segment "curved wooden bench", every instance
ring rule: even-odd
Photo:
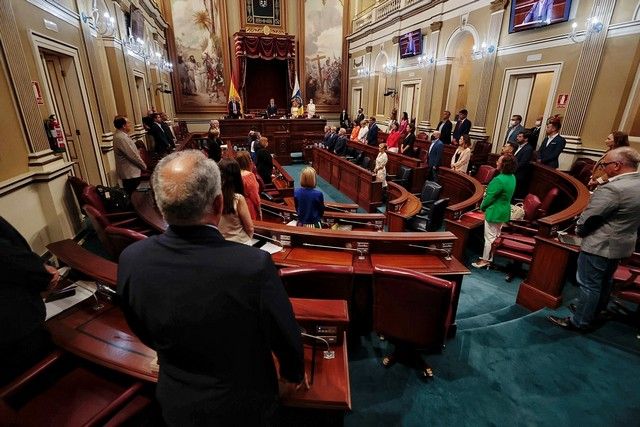
[[[400,232],[405,230],[405,220],[414,216],[419,213],[422,208],[422,204],[418,197],[407,191],[404,187],[392,182],[388,182],[387,193],[389,200],[387,204],[386,214],[387,216],[388,231],[393,232]]]

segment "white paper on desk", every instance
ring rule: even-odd
[[[297,226],[297,220],[293,220],[287,223],[285,224],[288,226]]]
[[[267,242],[262,246],[259,248],[271,254],[274,254],[279,252],[283,250],[283,248],[282,247],[277,245],[270,242]]]
[[[77,285],[75,295],[51,302],[45,303],[46,311],[46,320],[48,320],[52,317],[72,307],[90,297],[96,292],[96,284],[92,281],[78,281],[73,284]]]

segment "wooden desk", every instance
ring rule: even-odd
[[[537,236],[531,264],[527,277],[520,285],[516,301],[520,305],[534,311],[545,307],[556,308],[562,304],[562,292],[566,278],[566,272],[569,261],[575,259],[579,251],[578,246],[561,243],[555,238]]]
[[[141,219],[155,230],[161,233],[165,231],[168,225],[157,208],[152,191],[134,191],[131,196],[131,204],[138,215]]]
[[[422,208],[422,204],[419,198],[409,192],[403,187],[393,182],[388,182],[387,194],[389,199],[387,205],[386,211],[388,227],[388,231],[393,232],[405,231],[405,220],[414,216],[419,213]]]
[[[97,364],[145,381],[153,383],[157,382],[157,373],[152,368],[151,363],[156,356],[156,352],[140,342],[128,326],[121,309],[107,301],[103,301],[103,309],[93,310],[94,300],[89,299],[49,320],[46,324],[56,345],[82,358]],[[300,390],[282,397],[283,406],[345,411],[350,409],[351,405],[347,352],[347,340],[343,339],[341,345],[331,347],[337,353],[334,359],[326,360],[322,357],[323,347],[316,347],[316,362],[314,382],[310,390]],[[303,310],[304,316],[321,317],[321,312],[310,310],[317,301],[305,300]],[[312,346],[305,345],[305,370],[310,371],[312,353]],[[330,313],[329,321],[335,320],[332,312]],[[295,298],[292,302],[295,314],[296,304]]]
[[[333,186],[352,200],[368,212],[375,212],[376,208],[382,204],[382,182],[376,180],[376,176],[370,171],[354,164],[343,158],[331,153],[324,149],[314,148],[313,153],[313,164],[318,174],[326,180]]]
[[[389,175],[397,175],[400,171],[400,166],[404,166],[412,170],[410,181],[409,191],[415,193],[420,191],[423,184],[427,177],[427,168],[420,159],[387,151],[388,161],[385,169]],[[371,146],[354,141],[348,141],[348,147],[363,152],[374,161],[379,152],[378,146]]]
[[[68,239],[48,244],[47,249],[62,262],[72,268],[86,275],[115,289],[117,278],[117,264],[113,262],[94,254],[78,245],[75,241]]]
[[[247,147],[247,136],[250,130],[256,130],[269,139],[268,151],[272,153],[277,161],[285,165],[291,162],[290,153],[295,152],[303,152],[304,138],[310,133],[322,134],[327,121],[323,119],[242,119],[236,120],[224,119],[220,121],[221,137],[225,142],[229,142],[236,146]]]
[[[335,224],[341,224],[350,225],[355,229],[359,229],[375,231],[383,231],[386,220],[385,214],[379,213],[363,213],[341,212],[325,210],[322,220],[323,224],[327,224],[329,228]],[[263,216],[263,220],[267,222],[284,223],[289,222],[297,217],[296,209],[290,204],[284,203],[284,204],[272,202],[267,200],[261,200],[261,205]]]

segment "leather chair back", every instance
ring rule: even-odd
[[[85,189],[89,184],[81,179],[77,177],[69,175],[68,179],[75,197],[83,213],[85,212],[82,207],[85,203],[83,200],[83,193]]]
[[[367,156],[364,156],[361,166],[365,169],[370,170],[371,158]]]
[[[449,281],[406,269],[375,266],[374,271],[373,294],[373,329],[391,340],[395,339],[422,348],[430,348],[441,349],[446,340],[452,303],[452,293],[455,285]]]
[[[353,296],[353,276],[354,274],[352,266],[327,266],[319,265],[310,267],[300,267],[284,268],[279,270],[280,277],[287,293],[289,297],[300,298],[315,299],[345,300],[350,307]]]
[[[488,185],[491,180],[497,175],[498,171],[497,169],[491,166],[487,165],[481,165],[478,169],[477,174],[476,172],[475,178],[483,185]]]
[[[442,186],[437,183],[433,181],[426,181],[422,187],[420,199],[423,204],[431,203],[437,200],[441,191]]]
[[[133,243],[147,238],[147,236],[136,231],[111,225],[110,225],[105,228],[105,235],[110,247],[113,252],[111,254],[116,261],[118,260],[120,255],[124,249]]]
[[[431,211],[430,220],[428,225],[426,231],[438,231],[442,227],[445,217],[445,213],[449,203],[449,198],[444,198],[435,202]]]
[[[394,181],[396,182],[406,189],[408,189],[411,176],[412,170],[411,168],[403,165],[400,165],[396,178]]]
[[[101,214],[106,215],[107,211],[100,197],[97,192],[96,187],[92,185],[87,185],[83,191],[82,198],[83,204],[92,206],[94,209],[98,210]]]
[[[556,199],[559,194],[559,189],[556,187],[554,187],[548,191],[543,200],[538,210],[537,218],[535,219],[541,218],[548,215],[551,207],[553,203]]]
[[[530,193],[525,198],[523,202],[523,208],[525,212],[524,220],[529,221],[533,221],[537,219],[539,214],[539,210],[541,203],[540,199],[535,195]]]
[[[100,241],[108,252],[112,255],[115,253],[110,241],[107,237],[105,230],[110,224],[110,222],[106,216],[91,204],[85,204],[83,208],[89,218],[93,228],[97,235]]]

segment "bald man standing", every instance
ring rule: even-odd
[[[165,422],[171,426],[228,425],[267,425],[277,403],[278,383],[272,352],[278,357],[281,378],[291,383],[303,384],[304,366],[300,330],[294,318],[291,305],[269,254],[256,248],[224,240],[216,226],[223,211],[219,167],[197,150],[186,150],[167,155],[156,167],[152,179],[156,202],[169,227],[166,232],[131,245],[121,254],[118,271],[118,294],[122,297],[126,317],[132,329],[144,343],[157,351],[160,370],[156,394]]]

